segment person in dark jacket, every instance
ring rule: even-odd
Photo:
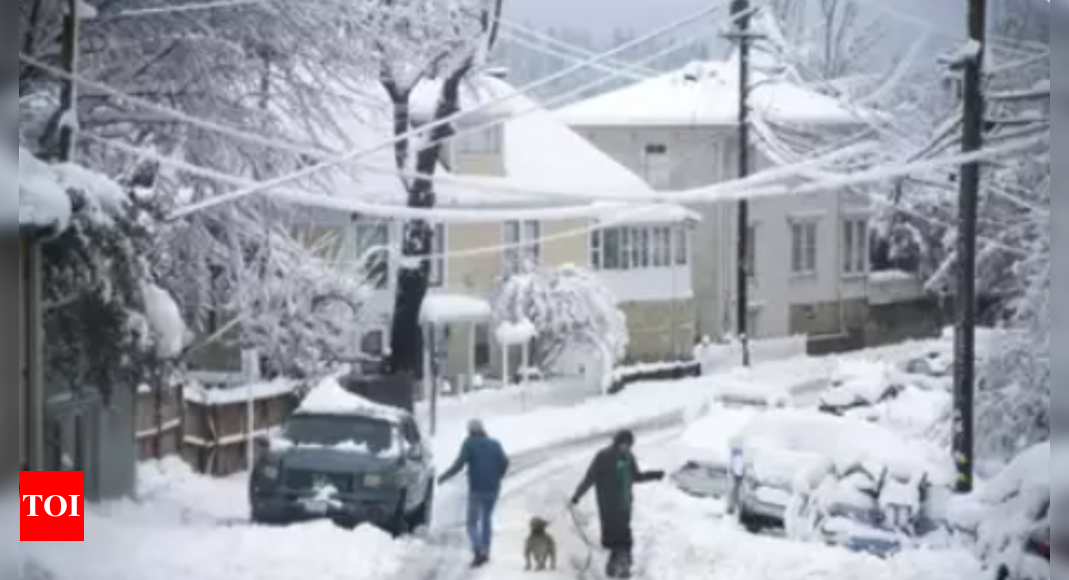
[[[632,531],[633,485],[663,480],[666,474],[660,471],[646,472],[641,471],[633,454],[635,435],[629,431],[624,431],[616,436],[612,445],[597,454],[572,499],[572,506],[577,505],[593,487],[596,491],[602,539],[602,546],[610,552],[606,573],[609,578],[629,578],[632,564],[633,536]]]
[[[474,555],[473,567],[481,567],[489,562],[493,533],[493,516],[500,494],[503,480],[508,471],[510,462],[500,442],[490,437],[482,421],[472,420],[468,428],[468,435],[455,462],[439,479],[439,485],[445,484],[466,468],[467,472],[469,493],[468,502],[467,525],[469,537]]]

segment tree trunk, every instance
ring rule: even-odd
[[[423,378],[423,335],[420,318],[422,306],[428,290],[430,269],[430,257],[434,249],[434,226],[424,220],[411,220],[405,224],[402,243],[403,262],[399,269],[391,336],[391,349],[388,367],[389,374]],[[415,174],[410,180],[406,173],[408,157],[411,153],[409,139],[400,140],[395,147],[396,162],[408,192],[408,207],[420,209],[433,209],[436,204],[433,179],[439,164],[443,144],[455,134],[451,123],[435,124],[429,132],[425,146],[415,152]],[[476,64],[474,53],[443,81],[434,117],[435,123],[459,113],[460,85]],[[394,109],[394,129],[397,136],[405,135],[410,129],[410,96],[414,86],[402,91],[387,66],[381,72],[382,84],[390,96]],[[490,9],[482,14],[482,28],[486,37],[487,53],[496,44],[504,0],[496,0]],[[410,267],[418,260],[419,267]]]
[[[415,219],[405,223],[402,242],[402,263],[399,270],[391,337],[391,346],[389,370],[391,374],[422,377],[423,340],[420,316],[423,303],[428,291],[430,268],[430,257],[434,249],[434,226],[424,220]],[[431,128],[427,146],[416,152],[415,175],[411,180],[405,179],[408,191],[408,207],[420,209],[433,209],[436,204],[433,179],[438,166],[443,143],[455,133],[450,123]],[[459,111],[459,86],[474,64],[470,62],[457,70],[444,82],[434,117],[435,121],[451,117]],[[395,131],[408,132],[408,96],[403,103],[395,102]],[[400,168],[404,169],[405,154],[399,148],[397,155]],[[405,122],[400,119],[400,111],[404,111]],[[395,94],[387,83],[387,91]],[[412,267],[418,261],[419,267]]]

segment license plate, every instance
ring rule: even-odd
[[[306,512],[312,515],[325,515],[329,510],[329,505],[326,501],[312,500],[304,501],[304,507]]]
[[[378,475],[366,475],[364,478],[364,486],[370,488],[377,488],[382,486],[384,482],[382,477]]]

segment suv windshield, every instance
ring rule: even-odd
[[[393,448],[395,435],[394,425],[387,421],[368,417],[354,416],[294,415],[286,423],[283,434],[285,439],[299,445],[311,445],[329,447],[348,445],[366,446],[370,452],[377,454],[383,453]]]

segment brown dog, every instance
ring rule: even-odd
[[[548,532],[549,522],[541,518],[536,517],[530,521],[530,533],[525,544],[526,570],[544,571],[557,569],[557,548],[555,540]]]

